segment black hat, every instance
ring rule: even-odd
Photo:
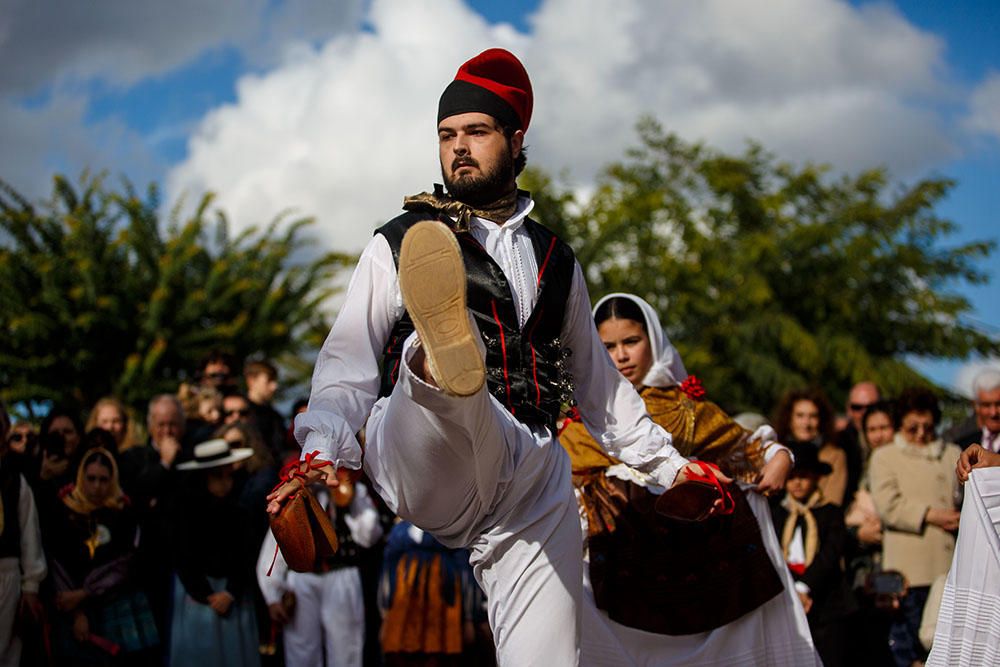
[[[818,455],[818,448],[814,445],[810,443],[791,443],[786,446],[790,449],[794,459],[794,465],[790,474],[800,473],[811,473],[820,476],[829,475],[832,471],[832,467],[827,463],[819,460]]]

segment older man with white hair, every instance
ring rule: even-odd
[[[990,368],[979,373],[975,378],[973,383],[974,399],[973,403],[978,427],[982,430],[980,442],[972,445],[965,450],[959,460],[957,468],[957,474],[960,481],[965,482],[973,468],[1000,466],[1000,369]]]
[[[182,405],[174,394],[160,394],[149,400],[146,423],[149,434],[149,443],[124,450],[119,461],[119,471],[122,488],[131,500],[140,522],[140,542],[138,547],[137,568],[161,635],[165,634],[170,584],[170,548],[167,511],[178,484],[176,464],[185,458],[182,454],[185,431],[185,415]]]

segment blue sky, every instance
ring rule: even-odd
[[[651,113],[683,136],[737,151],[748,137],[757,139],[785,159],[827,162],[848,171],[884,163],[899,180],[945,175],[959,182],[938,211],[961,225],[948,244],[997,237],[1000,190],[1000,3],[983,0],[952,3],[807,0],[744,3],[637,0],[539,0],[511,2],[444,0],[400,3],[389,0],[246,0],[206,5],[198,1],[116,0],[102,3],[0,2],[0,59],[9,64],[0,70],[0,177],[32,196],[44,196],[55,170],[75,174],[88,167],[162,184],[167,201],[211,188],[234,219],[257,223],[289,205],[319,218],[327,245],[356,251],[375,222],[393,210],[401,194],[424,187],[436,175],[424,120],[406,109],[432,109],[440,87],[462,59],[491,44],[521,53],[535,80],[537,104],[533,153],[549,171],[565,170],[584,191],[601,165],[618,157],[633,138],[630,125],[640,113]],[[986,268],[995,278],[987,287],[957,286],[975,304],[974,322],[1000,336],[1000,298],[995,255]],[[961,385],[965,361],[918,361],[919,366],[944,385]],[[574,100],[576,119],[568,125],[555,110],[557,100]],[[400,154],[398,169],[386,169],[382,156]],[[581,136],[602,136],[606,141],[580,141]]]

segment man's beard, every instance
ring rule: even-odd
[[[456,200],[475,207],[489,204],[499,199],[510,191],[510,185],[514,177],[513,159],[510,149],[503,152],[493,169],[478,176],[467,175],[454,178],[450,178],[442,165],[442,175],[449,194]],[[452,173],[461,165],[470,165],[479,167],[479,163],[469,157],[455,159],[452,164]]]

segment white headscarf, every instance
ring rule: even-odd
[[[688,375],[678,352],[664,332],[655,311],[650,304],[636,295],[624,293],[611,293],[600,299],[595,305],[592,311],[594,315],[604,302],[615,297],[622,297],[635,303],[643,314],[653,356],[653,363],[642,382],[644,386],[665,388],[682,383]]]

